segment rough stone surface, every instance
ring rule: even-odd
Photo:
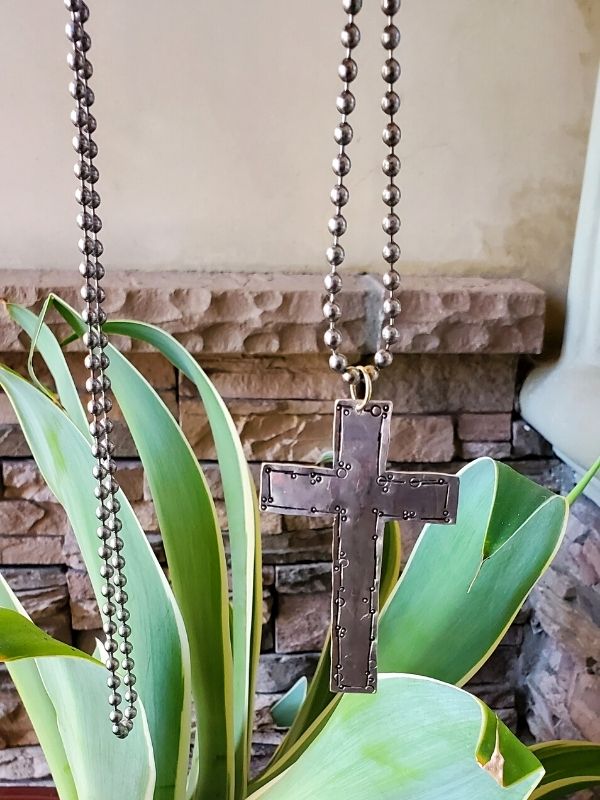
[[[509,458],[511,454],[511,447],[510,442],[486,441],[467,441],[461,443],[460,452],[461,457],[467,460],[473,460],[484,456],[500,460]]]
[[[395,413],[409,414],[422,413],[432,414],[462,412],[512,412],[517,361],[514,355],[468,355],[404,354],[395,358],[392,366],[381,374],[374,390],[377,397],[385,397],[393,402]],[[330,411],[333,398],[339,396],[341,389],[339,378],[326,367],[326,356],[297,356],[243,359],[230,357],[216,359],[202,356],[202,365],[225,400],[321,400],[326,402],[325,411]],[[197,390],[187,379],[181,377],[179,390],[181,398],[197,398]]]
[[[511,416],[508,412],[503,414],[462,414],[458,416],[458,437],[464,442],[506,442],[510,441],[511,435]]]
[[[318,658],[318,654],[304,654],[286,655],[266,654],[261,656],[257,678],[257,692],[262,693],[270,693],[285,692],[303,675],[310,677],[314,671]]]
[[[108,314],[118,318],[140,318],[168,329],[193,352],[262,355],[323,352],[321,303],[323,290],[313,275],[294,275],[292,282],[287,275],[166,272],[162,273],[122,272],[114,275],[106,306]],[[399,295],[404,309],[397,352],[500,353],[535,353],[541,350],[545,307],[544,292],[519,279],[404,276]],[[344,333],[346,353],[375,352],[380,320],[365,321],[365,308],[379,308],[382,289],[378,276],[346,276],[344,290]],[[77,276],[60,271],[4,271],[0,272],[0,296],[27,306],[38,306],[51,289],[78,308],[81,304]],[[0,352],[22,351],[27,346],[23,335],[5,313],[0,326]],[[148,350],[147,345],[133,345],[127,340],[118,343],[124,348]]]
[[[329,592],[320,592],[305,594],[281,594],[279,598],[279,604],[275,627],[275,646],[277,651],[288,653],[317,651],[321,649],[330,624],[331,612],[331,601]]]
[[[573,507],[564,542],[556,558],[532,594],[531,601],[533,611],[522,658],[523,693],[527,701],[527,720],[531,731],[537,739],[567,738],[583,738],[600,741],[600,655],[598,647],[598,626],[600,622],[600,512],[591,500],[580,497]]]
[[[26,747],[17,747],[0,750],[0,785],[28,785],[32,783],[39,785],[51,785],[51,779],[50,772],[40,746],[28,746]]]
[[[332,437],[331,405],[318,401],[230,401],[229,407],[242,441],[246,458],[255,461],[316,461],[323,451],[330,449]],[[452,417],[444,415],[396,415],[392,418],[392,432],[389,456],[391,461],[410,461],[417,460],[437,462],[450,460],[454,455],[454,434]],[[198,399],[184,399],[180,401],[181,425],[198,458],[210,460],[217,457],[204,407]]]

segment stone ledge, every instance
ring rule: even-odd
[[[161,326],[177,336],[192,352],[209,354],[280,355],[325,352],[322,337],[324,322],[321,313],[323,293],[320,275],[309,275],[171,272],[165,273],[144,273],[120,270],[109,276],[106,309],[111,317],[141,319]],[[405,276],[399,295],[403,308],[397,353],[537,353],[541,351],[544,323],[545,299],[543,291],[520,279]],[[382,288],[377,275],[347,275],[340,300],[344,314],[344,352],[353,355],[375,351],[380,323],[376,315],[365,321],[365,308],[379,310]],[[79,309],[79,280],[72,270],[22,271],[0,271],[0,298],[37,308],[48,292],[55,291]],[[4,312],[0,321],[0,352],[21,351],[28,345]],[[123,343],[123,349],[149,349],[144,345]]]

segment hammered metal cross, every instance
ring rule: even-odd
[[[354,400],[337,400],[335,406],[333,442],[334,464],[332,468],[295,464],[263,463],[261,475],[261,510],[284,514],[312,516],[334,515],[333,538],[331,688],[333,692],[375,692],[377,680],[376,647],[380,573],[384,522],[391,519],[414,520],[451,524],[456,518],[459,478],[447,474],[396,472],[386,470],[392,408],[391,402],[369,401],[361,411]]]

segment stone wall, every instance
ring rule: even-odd
[[[516,468],[559,491],[571,478],[543,441],[514,412],[515,393],[524,358],[542,347],[544,300],[542,292],[521,281],[468,279],[407,280],[403,292],[402,336],[394,364],[377,382],[376,394],[394,401],[391,459],[395,466],[455,471],[468,459],[483,455],[510,461]],[[124,275],[113,281],[109,309],[113,316],[143,318],[172,330],[195,354],[229,405],[255,476],[261,460],[313,460],[330,447],[332,399],[340,392],[339,379],[329,373],[320,346],[320,293],[313,278],[295,276],[293,281],[267,276]],[[0,502],[0,566],[34,620],[58,637],[89,648],[100,624],[90,584],[64,514],[42,482],[6,398],[0,395],[0,455],[2,482]],[[273,728],[268,708],[299,676],[312,671],[328,624],[330,533],[321,520],[263,515],[264,628],[258,686],[255,768],[268,758],[283,734]],[[549,659],[531,637],[557,638],[550,614],[543,617],[524,610],[493,657],[472,680],[472,689],[492,706],[510,726],[523,732],[527,721],[521,707],[527,706],[531,731],[547,735],[550,728],[537,722],[555,689],[536,675],[547,675]],[[226,521],[214,451],[204,411],[190,384],[148,348],[121,342],[135,365],[150,380],[182,426],[206,472],[224,529]],[[26,715],[5,672],[0,672],[0,782],[44,780],[48,777]],[[116,409],[116,441],[120,463],[119,480],[139,516],[160,561],[165,562],[152,503],[136,452]],[[369,275],[350,278],[345,302],[347,351],[356,358],[375,349],[377,325],[364,324],[364,307],[377,308],[379,286]],[[8,279],[0,273],[0,295],[35,307],[52,287],[75,304],[75,282],[54,273]],[[27,339],[5,318],[0,321],[0,348],[4,362],[24,373]],[[67,357],[79,386],[85,381],[81,353],[69,351]],[[575,571],[583,586],[580,596],[585,607],[594,576]],[[418,535],[417,527],[405,526],[405,556]],[[525,658],[531,666],[528,681],[521,681],[519,667]],[[587,649],[582,658],[588,672],[596,668]],[[584,548],[591,566],[593,558],[575,533],[573,547]],[[37,366],[40,379],[48,379],[42,364]],[[556,590],[554,583],[536,595]]]

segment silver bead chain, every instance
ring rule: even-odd
[[[112,709],[109,715],[113,733],[124,739],[132,729],[136,711],[137,692],[133,688],[136,682],[130,637],[129,614],[126,606],[128,599],[124,570],[123,541],[119,535],[122,525],[118,515],[120,504],[116,496],[120,488],[114,476],[117,468],[113,459],[114,445],[110,437],[113,426],[108,416],[112,406],[109,377],[104,373],[110,362],[105,352],[107,337],[102,328],[107,316],[101,305],[106,297],[100,282],[106,272],[99,259],[104,249],[97,235],[103,225],[96,211],[100,204],[100,197],[95,189],[100,174],[93,162],[98,150],[92,136],[96,128],[96,120],[89,110],[94,101],[94,94],[88,84],[94,70],[86,54],[91,48],[91,39],[84,26],[89,17],[89,7],[81,0],[64,0],[71,17],[65,32],[73,47],[66,60],[74,75],[68,89],[77,104],[70,117],[77,130],[72,143],[80,158],[75,166],[75,173],[80,182],[75,198],[82,208],[76,220],[83,233],[78,245],[83,257],[79,270],[85,281],[80,293],[86,304],[81,316],[88,327],[83,339],[87,349],[85,364],[90,373],[85,387],[91,398],[87,407],[91,418],[89,429],[93,439],[92,452],[96,462],[92,472],[97,481],[95,495],[99,502],[95,513],[100,523],[96,533],[101,543],[97,551],[102,563],[100,571],[104,581],[101,591],[106,601],[102,607],[106,667],[110,673],[107,682],[110,691],[108,702]],[[123,699],[119,691],[121,680],[118,673],[121,666],[123,673],[123,682],[127,688],[124,696],[125,708],[121,710]],[[120,664],[116,654],[120,652],[123,657]],[[120,643],[114,638],[118,634]]]
[[[338,179],[329,196],[336,210],[327,224],[333,240],[325,254],[331,271],[326,276],[324,282],[328,295],[322,311],[329,325],[324,335],[325,344],[331,351],[329,367],[342,375],[344,380],[351,385],[361,381],[362,371],[348,365],[348,360],[339,350],[343,338],[335,323],[343,317],[338,298],[343,283],[337,268],[343,263],[346,254],[339,241],[347,229],[347,222],[341,211],[350,198],[343,179],[350,172],[351,162],[346,150],[353,137],[353,130],[347,119],[357,104],[349,85],[357,76],[358,68],[352,54],[362,38],[354,18],[362,9],[362,0],[342,0],[343,8],[349,17],[341,35],[341,41],[346,50],[345,56],[337,69],[344,86],[335,103],[342,117],[334,132],[334,138],[339,147],[338,155],[332,160],[332,169]],[[379,370],[389,366],[394,358],[389,348],[398,340],[398,331],[394,324],[396,316],[400,313],[400,304],[394,293],[400,285],[400,275],[394,266],[400,257],[400,248],[395,240],[400,228],[400,220],[394,209],[400,201],[400,191],[394,180],[400,171],[400,161],[395,151],[402,135],[395,119],[401,101],[393,87],[400,76],[400,66],[394,55],[400,40],[400,32],[394,23],[394,16],[400,8],[401,0],[381,0],[381,8],[387,19],[381,38],[387,57],[382,68],[382,76],[388,87],[380,103],[388,119],[382,134],[383,142],[389,149],[381,167],[388,181],[381,195],[387,210],[381,226],[389,239],[383,247],[383,257],[389,266],[382,278],[386,296],[383,302],[384,321],[382,326],[379,345],[374,357],[374,365],[367,368],[374,380]]]

